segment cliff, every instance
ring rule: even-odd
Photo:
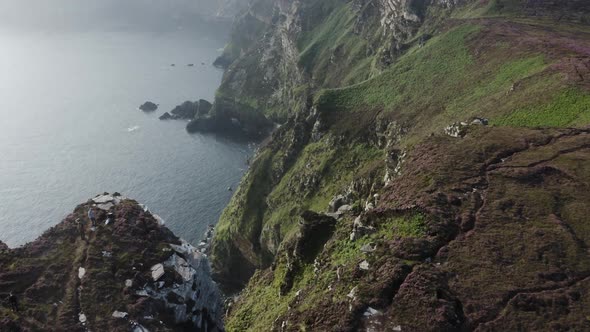
[[[220,61],[227,69],[215,103],[230,101],[234,118],[255,115],[282,124],[263,145],[219,222],[211,252],[215,276],[229,292],[242,290],[227,317],[228,330],[388,330],[392,331],[589,329],[587,301],[590,271],[585,216],[586,187],[590,184],[587,162],[590,91],[587,79],[590,68],[590,5],[584,1],[432,1],[257,0],[235,22],[233,36]]]
[[[79,206],[60,223],[46,232],[35,241],[16,249],[0,248],[0,289],[3,305],[0,309],[0,331],[223,331],[223,305],[217,285],[210,279],[208,258],[175,235],[159,222],[159,218],[134,201],[117,196],[101,195]],[[17,297],[18,311],[14,312],[5,299],[10,292]],[[93,228],[86,213],[92,207],[96,212],[97,225]]]

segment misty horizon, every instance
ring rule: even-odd
[[[145,31],[206,30],[213,32],[218,31],[220,27],[228,26],[229,22],[219,22],[216,17],[219,6],[219,0],[174,0],[170,1],[150,0],[128,0],[124,1],[108,0],[58,0],[54,1],[34,0],[21,1],[7,0],[0,0],[0,29],[7,30],[24,30],[46,32],[75,31],[80,32],[92,30],[141,30]],[[215,24],[214,28],[209,25]]]

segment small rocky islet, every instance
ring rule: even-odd
[[[139,109],[144,112],[153,112],[157,110],[158,109],[158,105],[150,101],[146,101],[146,102],[139,106]]]

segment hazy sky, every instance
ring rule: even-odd
[[[212,15],[216,12],[219,0],[0,0],[0,26],[14,28],[57,30],[67,29],[128,28],[134,27],[160,29],[177,25],[185,28],[193,24],[198,14]]]

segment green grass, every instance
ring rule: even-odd
[[[521,127],[559,127],[585,125],[590,124],[590,93],[578,89],[572,88],[560,92],[552,101],[547,104],[518,109],[513,112],[495,120],[492,124],[499,125]]]
[[[452,80],[458,81],[457,77],[465,76],[467,67],[473,60],[465,44],[465,39],[471,34],[480,30],[477,26],[467,25],[456,29],[451,33],[436,37],[424,47],[411,50],[403,57],[389,70],[375,78],[347,88],[323,91],[317,98],[317,104],[324,110],[350,111],[361,108],[380,108],[390,110],[399,106],[420,103],[425,104],[442,95],[451,96],[456,87],[451,84],[445,84]]]
[[[327,1],[323,0],[314,4],[308,11],[316,11],[314,20],[318,21],[311,30],[303,33],[297,44],[300,51],[299,65],[312,75],[316,85],[336,87],[359,82],[369,77],[372,72],[372,57],[367,57],[367,40],[361,37],[353,31],[355,23],[355,14],[348,4],[337,1]]]
[[[269,208],[265,215],[264,220],[265,227],[271,228],[275,225],[280,225],[282,239],[293,235],[294,227],[297,223],[302,212],[308,209],[321,212],[326,211],[329,201],[336,195],[343,192],[347,186],[361,169],[361,165],[365,165],[371,161],[381,159],[383,155],[382,151],[364,144],[354,144],[336,149],[330,146],[329,142],[325,139],[318,142],[310,143],[303,151],[297,161],[274,188],[268,197]],[[315,185],[311,185],[309,179],[317,178],[319,182]]]

